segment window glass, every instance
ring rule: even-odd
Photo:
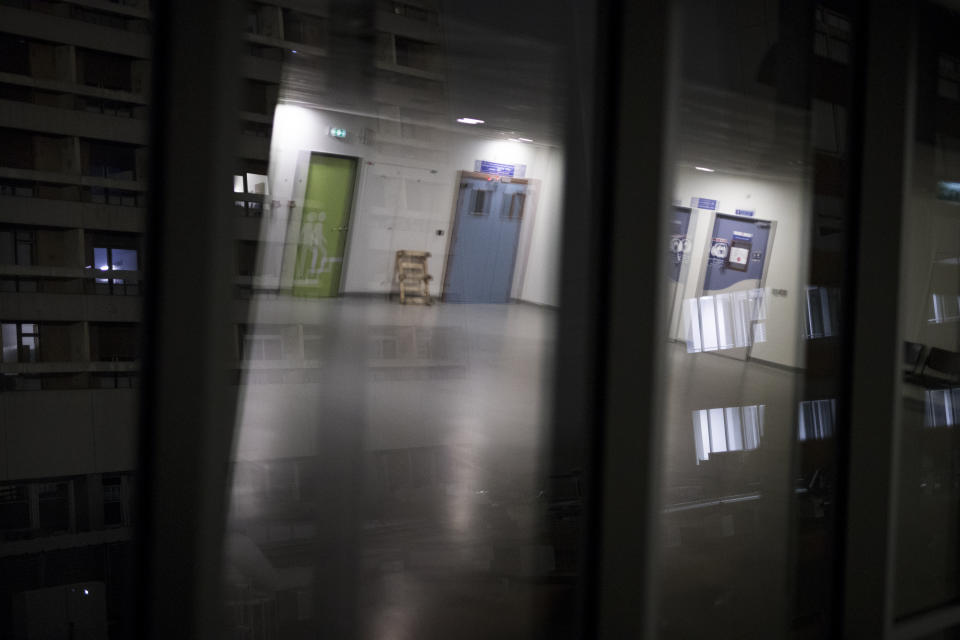
[[[110,250],[111,258],[111,267],[114,270],[129,271],[136,271],[138,268],[137,250],[133,249],[126,249],[114,248]]]
[[[16,232],[16,263],[19,265],[33,265],[34,239],[33,232]]]
[[[97,247],[93,249],[94,259],[94,268],[98,270],[105,271],[110,269],[110,262],[108,256],[108,249],[103,247]]]
[[[688,0],[680,3],[679,55],[672,200],[665,222],[665,297],[662,306],[668,341],[660,369],[668,390],[663,400],[664,413],[659,532],[655,553],[659,563],[658,638],[827,637],[834,608],[836,461],[837,407],[845,376],[839,357],[845,335],[842,307],[850,188],[846,166],[851,46],[856,25],[845,3],[716,3]]]
[[[246,13],[247,43],[258,47],[256,56],[282,60],[278,82],[246,81],[241,109],[245,120],[272,128],[259,163],[249,153],[234,184],[237,225],[234,274],[249,307],[237,332],[238,407],[225,549],[227,619],[234,636],[293,637],[575,637],[583,509],[576,462],[552,469],[551,409],[568,129],[589,122],[588,106],[572,99],[569,73],[592,86],[594,3],[576,3],[562,10],[542,0],[479,5],[457,0],[443,3],[299,3],[296,10],[260,2]],[[581,433],[565,445],[585,452]],[[592,88],[580,97],[592,103]]]
[[[0,230],[0,264],[15,264],[15,251],[14,236],[13,232]]]
[[[915,73],[916,116],[911,144],[913,169],[909,177],[904,211],[901,316],[901,328],[904,344],[899,473],[894,588],[895,614],[903,616],[955,601],[960,595],[960,441],[956,428],[960,420],[960,322],[960,223],[957,216],[960,192],[960,131],[957,127],[960,105],[955,89],[958,52],[953,34],[960,25],[960,13],[937,3],[926,2],[918,5],[918,30],[924,37],[918,38]]]
[[[20,361],[36,362],[38,358],[38,340],[36,336],[30,335],[23,335],[21,342],[21,350]]]
[[[268,179],[266,175],[247,173],[246,176],[246,189],[247,193],[258,194],[268,194]]]
[[[138,241],[147,228],[146,187],[152,66],[151,8],[146,0],[99,3],[57,3],[5,2],[0,10],[0,67],[5,73],[0,91],[8,114],[0,140],[0,233],[2,361],[0,365],[0,616],[0,638],[75,637],[121,640],[139,637],[134,628],[138,591],[133,576],[139,552],[132,530],[136,520],[130,487],[136,477],[139,392],[129,387],[140,366],[138,327],[142,311],[136,301],[93,299],[93,295],[117,288],[100,272],[118,268],[139,269]],[[122,335],[100,332],[100,325],[120,325]]]

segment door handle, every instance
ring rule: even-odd
[[[343,226],[335,228],[335,230],[340,231],[344,231],[348,229],[348,226]]]

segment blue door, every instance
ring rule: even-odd
[[[704,295],[731,290],[736,284],[747,283],[736,288],[750,287],[755,288],[761,286],[770,232],[770,223],[766,221],[721,214],[717,214],[714,226],[707,268],[703,287]]]
[[[462,177],[460,185],[444,289],[444,301],[458,303],[507,303],[510,299],[519,235],[525,207],[526,183],[500,181],[492,177],[490,179]]]
[[[688,255],[690,248],[690,243],[688,237],[691,213],[689,208],[675,206],[670,224],[671,236],[669,250],[671,254],[668,272],[670,278],[675,282],[680,283],[683,268],[689,261]]]
[[[717,213],[712,233],[701,297],[687,301],[688,333],[688,351],[722,351],[725,355],[740,359],[747,359],[755,342],[766,342],[766,304],[762,286],[765,266],[771,247],[772,222]]]

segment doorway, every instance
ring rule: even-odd
[[[762,284],[772,223],[768,221],[718,213],[715,218],[703,290],[704,295],[728,292],[738,290],[760,288]]]
[[[526,180],[506,178],[474,172],[461,172],[459,189],[454,216],[453,230],[443,290],[443,301],[457,303],[505,303],[510,301],[520,231],[525,211],[528,184]]]
[[[669,279],[668,290],[670,298],[670,315],[669,334],[673,340],[683,340],[682,315],[684,297],[687,291],[689,274],[691,270],[691,259],[696,240],[696,221],[690,207],[673,206],[669,226],[670,236],[667,247],[669,253],[667,274]]]
[[[688,352],[710,351],[741,359],[747,359],[754,343],[766,341],[766,301],[763,286],[772,243],[774,223],[770,221],[719,213],[715,217],[707,244],[700,296],[686,300]]]
[[[310,159],[307,183],[303,204],[293,283],[293,294],[306,297],[337,297],[339,293],[357,173],[357,160],[353,158],[317,153],[312,153]]]

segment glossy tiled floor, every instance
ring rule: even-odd
[[[282,362],[252,363],[242,391],[231,535],[230,579],[239,592],[278,598],[281,637],[308,637],[331,625],[330,600],[359,612],[361,636],[374,639],[574,637],[574,572],[579,506],[572,485],[550,480],[543,456],[548,452],[555,311],[525,304],[402,306],[381,300],[353,299],[310,301],[276,298],[254,306],[258,323],[279,335],[311,335],[319,347]],[[789,451],[795,373],[711,354],[688,355],[681,345],[671,345],[664,371],[670,374],[664,461],[666,506],[685,514],[667,522],[667,596],[704,581],[691,567],[709,567],[720,547],[756,545],[783,502],[763,486],[772,476],[763,469]],[[751,404],[767,406],[761,468],[722,455],[698,464],[691,411]],[[748,495],[748,519],[742,506],[732,515],[715,503],[731,495]],[[703,602],[744,597],[743,590],[707,587]],[[769,546],[750,556],[753,567],[782,552],[782,546]],[[299,369],[313,370],[312,377],[264,377],[262,372]],[[677,551],[707,540],[691,553]],[[760,529],[742,524],[748,520],[761,522]]]

